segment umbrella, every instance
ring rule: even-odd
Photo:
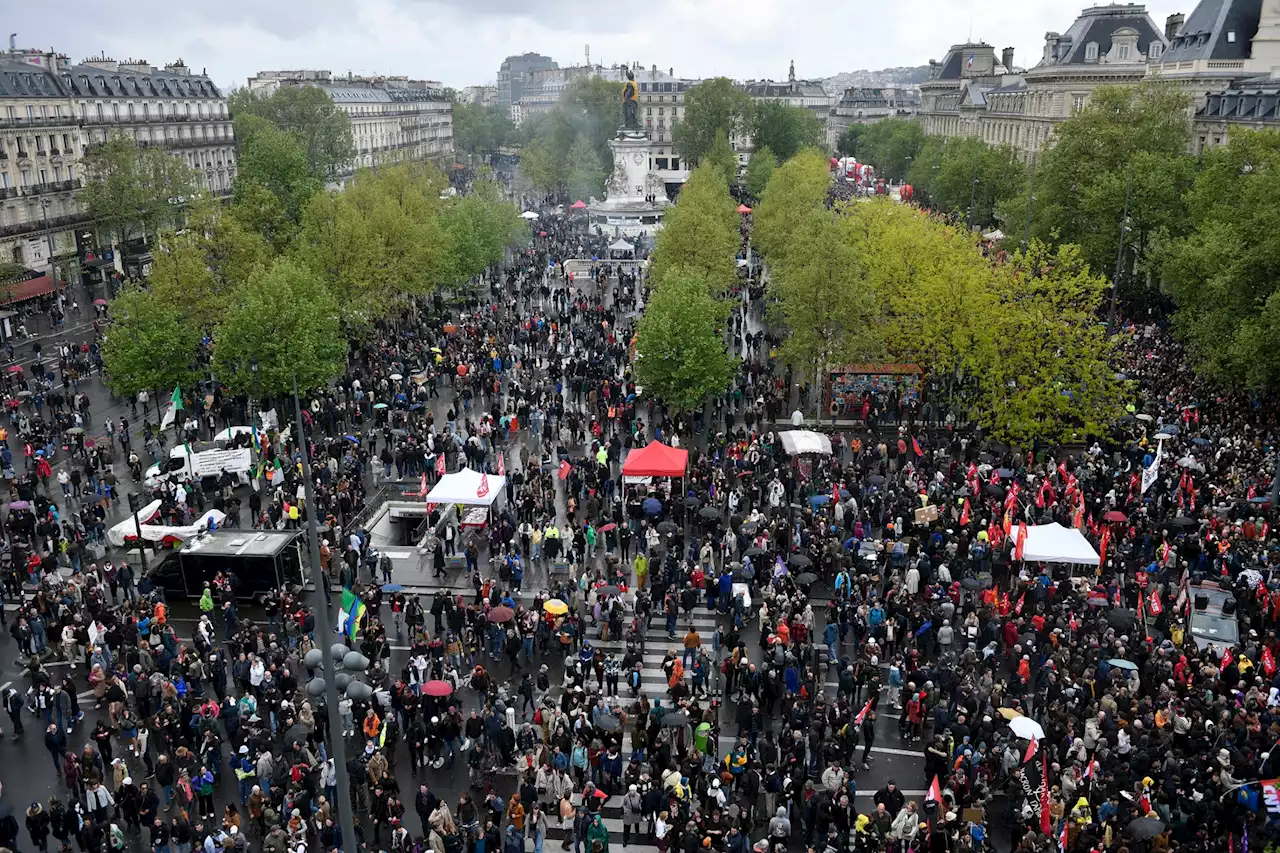
[[[402,437],[408,436],[408,431],[402,428],[395,428],[390,431],[393,436]]]
[[[1126,834],[1138,840],[1150,840],[1165,831],[1165,824],[1157,818],[1144,816],[1136,818],[1129,822],[1125,829]]]
[[[1263,495],[1258,495],[1248,499],[1248,502],[1252,504],[1262,504],[1270,502],[1270,497]]]
[[[812,565],[811,559],[803,554],[796,553],[789,556],[788,563],[794,568],[804,568]]]
[[[543,609],[548,613],[555,615],[563,615],[568,612],[568,605],[563,601],[559,599],[550,599],[543,604]]]
[[[1009,727],[1017,737],[1028,740],[1034,739],[1039,740],[1044,740],[1045,733],[1041,725],[1031,718],[1023,716],[1019,716],[1009,720]]]
[[[23,372],[23,367],[20,365],[12,365],[8,368],[8,372],[15,374]]]
[[[1181,467],[1196,470],[1203,471],[1203,465],[1194,458],[1189,455],[1178,460],[1177,464]]]
[[[749,565],[734,572],[732,577],[747,580],[754,579],[756,573],[754,567]]]
[[[1002,497],[1005,493],[1005,489],[1000,485],[988,482],[983,487],[984,492],[995,497]]]
[[[390,373],[389,378],[393,381],[399,381],[403,378],[402,374],[398,373]]]
[[[501,624],[510,621],[515,614],[511,608],[504,606],[499,606],[491,609],[488,614],[488,618],[490,622]]]
[[[381,591],[391,593],[398,592],[403,590],[403,585],[392,583],[388,583],[381,586]]]
[[[80,427],[73,427],[68,429],[64,432],[68,435],[84,435],[84,429]]]
[[[743,552],[744,556],[750,558],[758,557],[766,553],[765,549],[757,547],[752,547],[747,549]]]
[[[1198,525],[1198,522],[1194,519],[1184,516],[1179,516],[1174,519],[1172,523],[1176,526],[1183,527],[1193,527]]]
[[[960,582],[961,588],[969,590],[983,590],[991,588],[993,584],[993,577],[989,574],[983,574],[976,576],[963,578]]]
[[[603,596],[616,595],[621,593],[620,587],[613,585],[606,585],[598,588],[598,593]]]
[[[796,577],[796,583],[801,586],[806,586],[812,584],[817,580],[817,576],[813,573],[809,572],[805,572]]]
[[[664,727],[675,727],[684,725],[688,723],[688,715],[683,712],[668,712],[661,718],[661,725]]]
[[[1117,510],[1108,511],[1104,516],[1104,521],[1120,523],[1127,521],[1127,517],[1124,513]]]
[[[1154,419],[1152,415],[1144,413],[1136,415],[1136,419],[1146,422],[1152,422]]]
[[[105,306],[108,304],[107,300],[102,298],[97,298],[99,299],[95,299],[93,304],[97,306]]]
[[[660,501],[655,498],[646,498],[643,502],[642,506],[643,512],[647,515],[659,515],[662,511],[662,506]]]
[[[825,494],[812,495],[809,499],[810,504],[816,507],[825,505],[831,501],[831,495],[823,493]]]
[[[294,743],[303,744],[307,742],[310,732],[307,726],[300,724],[295,724],[286,731],[283,743],[289,745]]]
[[[713,507],[708,506],[701,509],[698,514],[703,518],[711,520],[720,520],[722,517],[721,511]]]
[[[669,535],[675,532],[679,528],[673,521],[663,521],[656,526],[659,532],[665,535]]]
[[[1135,612],[1131,609],[1125,608],[1114,608],[1107,615],[1107,623],[1119,631],[1126,632],[1132,630],[1135,624],[1136,618]]]
[[[373,408],[376,410],[384,410],[388,408],[388,404],[384,402],[381,402],[374,404]]]
[[[997,473],[1000,478],[1005,479],[1012,478],[1015,474],[1014,470],[1007,468],[997,468]]]
[[[595,725],[602,730],[612,732],[620,730],[622,726],[621,721],[616,717],[606,714],[602,714],[595,720]]]
[[[1022,713],[1012,708],[1002,707],[996,710],[1005,720],[1010,721],[1016,718],[1023,717]]]
[[[597,532],[601,533],[605,533],[613,531],[617,528],[617,524],[612,522],[599,527]]]
[[[1132,671],[1137,671],[1138,668],[1136,664],[1128,660],[1124,659],[1115,658],[1113,659],[1108,659],[1107,663],[1113,667],[1120,669]]]
[[[701,500],[695,496],[689,496],[685,498],[684,503],[686,507],[695,508],[701,505]]]
[[[353,443],[359,443],[359,439],[352,435],[348,434],[344,435],[344,437],[347,440]]]
[[[439,679],[426,682],[422,687],[422,693],[429,696],[438,697],[445,697],[453,694],[453,686],[448,682]]]
[[[885,482],[885,478],[881,475],[872,475],[867,478],[868,484],[873,485],[881,485]]]
[[[1170,440],[1174,437],[1173,434],[1166,432],[1160,432],[1153,436],[1156,441]]]
[[[30,502],[23,500],[17,500],[19,501],[14,501],[9,504],[9,508],[13,510],[25,510],[30,508]]]
[[[571,209],[578,210],[585,209],[587,206],[585,202],[581,200],[577,200],[571,205]]]
[[[1201,446],[1207,446],[1211,445],[1211,441],[1203,437],[1196,437],[1191,440],[1194,445]]]
[[[1172,435],[1178,435],[1180,432],[1180,427],[1176,424],[1167,424],[1162,427],[1163,431]]]
[[[754,534],[758,528],[758,522],[745,522],[740,525],[741,532],[748,534]]]
[[[521,214],[523,219],[530,220],[535,220],[539,218],[539,214],[532,211],[526,211]]]

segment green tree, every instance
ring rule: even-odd
[[[754,107],[751,98],[728,78],[721,77],[703,81],[686,92],[684,116],[671,127],[676,149],[684,160],[692,166],[698,165],[705,154],[711,150],[719,131],[729,138],[746,130]]]
[[[1054,249],[1034,239],[1025,255],[1019,251],[994,271],[993,282],[1000,305],[987,319],[986,328],[992,345],[984,350],[990,355],[979,363],[972,395],[977,420],[994,436],[1026,449],[1037,440],[1053,444],[1085,440],[1086,435],[1102,433],[1123,411],[1124,389],[1114,374],[1114,340],[1097,321],[1099,305],[1108,285],[1106,278],[1092,272],[1078,247],[1064,244]]]
[[[819,388],[822,375],[829,365],[877,357],[882,350],[879,318],[881,297],[870,290],[864,272],[866,258],[859,248],[852,220],[820,205],[809,205],[798,211],[789,232],[787,251],[772,261],[768,289],[774,303],[771,311],[785,333],[778,356],[803,376],[810,377]]]
[[[824,207],[827,191],[831,183],[827,158],[817,150],[806,150],[785,162],[775,170],[754,212],[753,244],[769,258],[782,257],[788,249],[792,232],[814,210]]]
[[[749,124],[753,148],[769,147],[781,161],[788,160],[805,148],[814,147],[824,147],[824,132],[822,124],[812,112],[802,107],[792,106],[779,101],[763,101],[755,104]]]
[[[728,187],[733,187],[737,184],[738,170],[738,159],[724,131],[717,131],[715,138],[711,147],[704,156],[702,161],[714,168],[720,173]]]
[[[129,398],[141,391],[155,392],[179,385],[192,385],[198,374],[195,366],[202,333],[200,326],[188,322],[178,307],[159,295],[131,285],[117,295],[111,305],[113,320],[109,333],[102,346],[106,384],[116,394]]]
[[[574,199],[588,200],[593,197],[603,197],[606,174],[605,168],[597,150],[586,136],[580,134],[575,140],[568,154],[567,161],[568,170],[566,180],[568,195]]]
[[[984,229],[993,227],[1001,221],[1001,213],[1008,217],[1020,192],[1025,195],[1027,184],[1027,169],[1017,154],[1010,146],[993,147],[976,138],[951,138],[944,140],[931,139],[918,153],[906,177],[918,192],[917,196],[932,208]],[[1023,219],[1010,217],[1003,220],[1010,227],[1022,223]]]
[[[1152,82],[1130,87],[1102,87],[1094,90],[1087,106],[1056,127],[1048,148],[1039,154],[1036,169],[1035,202],[1032,206],[1032,234],[1046,241],[1078,244],[1091,268],[1109,274],[1116,262],[1128,177],[1132,174],[1125,269],[1149,271],[1154,265],[1149,256],[1161,234],[1176,236],[1185,233],[1185,210],[1182,198],[1193,182],[1196,161],[1186,152],[1190,138],[1190,96],[1170,83]],[[1026,188],[1002,205],[1004,222],[1023,224],[1027,209]]]
[[[122,135],[114,135],[105,142],[89,146],[80,162],[84,185],[79,198],[89,213],[118,245],[135,236],[149,237],[176,220],[178,208],[195,194],[196,174],[185,162],[159,148],[140,148],[133,139]]]
[[[677,267],[669,270],[653,294],[637,327],[635,373],[637,381],[647,392],[680,414],[698,409],[710,395],[726,391],[734,373],[734,361],[727,353],[721,326],[724,315],[723,305],[710,294],[719,285],[688,268]]]
[[[694,169],[680,192],[675,205],[666,211],[663,228],[658,234],[651,260],[649,278],[660,289],[670,270],[681,269],[708,283],[714,295],[719,295],[735,281],[737,275],[735,259],[740,243],[738,228],[739,217],[721,173],[708,163]]]
[[[455,149],[473,155],[496,151],[514,139],[516,130],[505,110],[499,107],[455,102],[453,106],[453,136]]]
[[[532,142],[522,149],[519,168],[522,178],[528,182],[531,187],[545,193],[556,193],[564,187],[568,179],[567,158],[558,157],[552,150],[549,142],[540,139]]]
[[[862,137],[866,134],[872,125],[862,124],[852,124],[838,137],[836,148],[838,154],[843,157],[857,157],[860,150]]]
[[[1170,240],[1158,250],[1161,277],[1177,303],[1175,328],[1200,371],[1221,384],[1263,392],[1280,387],[1280,257],[1275,248],[1280,226],[1280,133],[1232,130],[1229,145],[1205,152],[1203,167],[1185,201],[1190,233]]]
[[[903,181],[926,141],[926,137],[919,121],[914,119],[890,118],[868,125],[852,125],[841,138],[845,149],[838,148],[844,156],[854,156],[858,161],[872,164],[880,176],[897,181]]]
[[[235,90],[227,100],[234,120],[234,131],[239,145],[247,134],[243,117],[252,116],[261,117],[296,140],[303,153],[308,174],[322,183],[335,180],[345,172],[356,156],[350,121],[347,115],[336,107],[330,95],[318,86],[287,86],[280,88],[268,97],[262,97],[247,89]]]
[[[237,294],[231,308],[216,334],[213,361],[214,374],[233,392],[284,395],[291,393],[295,374],[300,391],[320,389],[343,372],[348,345],[339,328],[338,307],[330,290],[306,269],[283,257],[268,268],[261,268]],[[250,367],[255,361],[259,367],[255,374]]]
[[[237,132],[243,131],[245,135],[238,139],[239,148],[235,194],[237,204],[247,205],[261,187],[275,196],[288,219],[295,223],[300,220],[302,211],[314,195],[322,189],[322,182],[309,168],[305,152],[294,136],[256,115],[245,115],[237,120]],[[256,204],[262,204],[261,199],[255,199]]]
[[[230,214],[245,228],[261,237],[273,254],[285,253],[297,231],[297,222],[290,217],[284,205],[275,193],[255,181],[237,180],[234,190],[233,203],[229,209]]]
[[[521,245],[528,240],[529,230],[516,209],[504,196],[500,187],[492,180],[477,180],[473,184],[471,191],[447,205],[442,213],[443,223],[449,239],[450,252],[455,265],[452,271],[454,282],[461,283],[502,262],[507,248]]]
[[[748,192],[756,199],[761,198],[777,166],[777,158],[769,148],[766,146],[755,151],[752,155],[745,173],[745,181]]]

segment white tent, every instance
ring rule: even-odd
[[[782,444],[785,451],[792,455],[811,454],[832,455],[832,448],[830,438],[824,434],[808,430],[788,430],[780,433]]]
[[[521,214],[523,219],[530,220],[535,220],[539,218],[539,214],[535,212],[531,211],[526,211]]]
[[[1084,536],[1078,529],[1065,527],[1055,522],[1046,525],[1027,526],[1027,534],[1023,550],[1023,559],[1027,561],[1063,563],[1077,565],[1099,565],[1100,557]],[[1012,543],[1016,543],[1020,531],[1015,528],[1008,539]]]
[[[449,504],[460,504],[470,506],[490,507],[505,488],[506,477],[484,474],[468,468],[455,472],[442,477],[431,490],[426,499],[428,503]]]
[[[140,528],[142,541],[158,543],[169,537],[184,541],[194,538],[201,531],[208,530],[211,521],[215,527],[220,527],[226,519],[225,513],[216,509],[210,509],[194,520],[192,524],[176,526],[144,523],[135,528],[132,516],[112,528],[108,533],[108,540],[117,547],[124,547],[127,538],[136,538]],[[153,504],[157,510],[148,516],[143,509],[139,514],[140,520],[158,515],[160,501]]]
[[[619,252],[629,252],[635,249],[634,245],[623,239],[620,239],[613,244],[609,246],[610,251]]]
[[[132,514],[123,521],[110,528],[107,533],[107,540],[116,547],[124,547],[126,537],[136,536],[136,527],[134,518]],[[148,525],[158,514],[162,505],[162,501],[156,500],[141,508],[137,514],[137,520],[140,525]]]

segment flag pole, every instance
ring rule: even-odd
[[[346,762],[345,738],[338,706],[339,700],[336,682],[336,668],[331,643],[324,641],[324,632],[328,630],[331,617],[327,579],[321,567],[320,547],[312,473],[295,371],[292,378],[298,445],[301,452],[306,505],[307,528],[313,584],[311,603],[317,628],[321,633],[320,647],[322,655],[325,698],[331,755],[335,767],[339,820],[342,836],[341,850],[353,851],[358,849]]]

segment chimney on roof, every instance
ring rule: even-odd
[[[1015,49],[1011,47],[1007,47],[1002,50],[1001,57],[1001,64],[1003,65],[1007,72],[1012,72],[1015,52]]]
[[[1174,13],[1167,17],[1164,31],[1166,39],[1171,41],[1175,38],[1185,22],[1185,15],[1181,13]]]

